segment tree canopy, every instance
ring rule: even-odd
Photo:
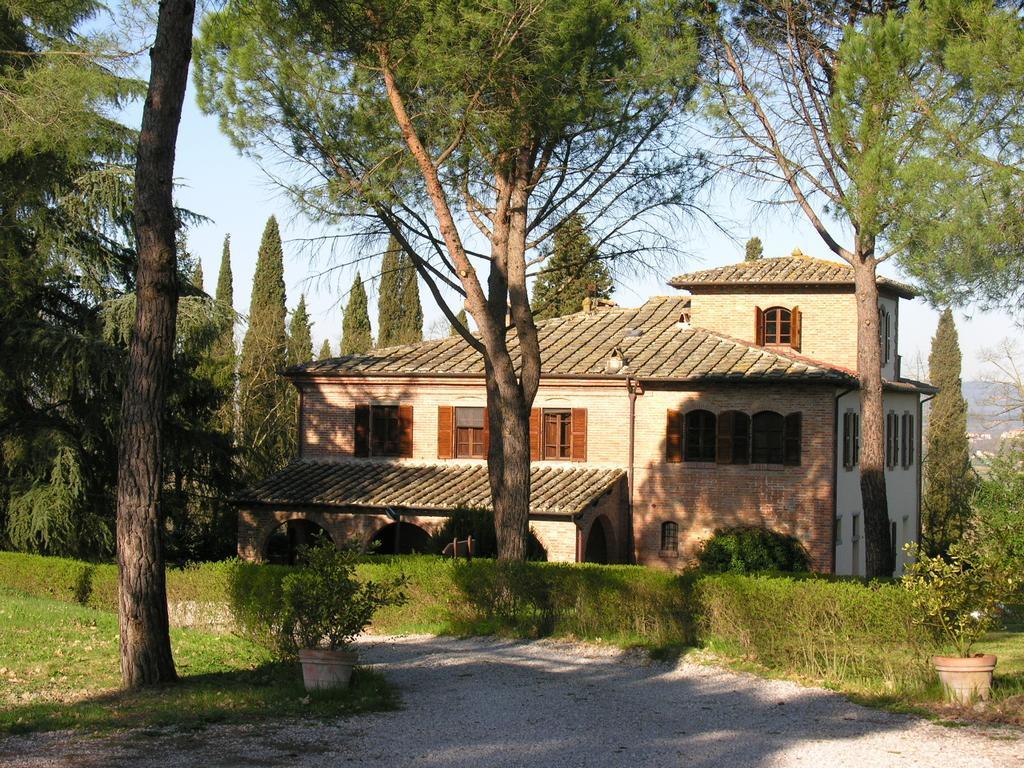
[[[368,308],[368,298],[360,275],[357,271],[349,295],[349,300],[344,309],[340,355],[364,354],[374,347]]]
[[[531,305],[538,320],[562,316],[581,311],[584,299],[588,297],[609,299],[614,283],[610,271],[587,234],[583,217],[577,214],[568,218],[554,235],[551,255],[546,261],[534,284]]]
[[[392,237],[382,260],[378,297],[378,331],[377,346],[384,347],[415,343],[423,340],[423,313],[420,300],[417,273],[411,258],[403,252],[398,242]]]

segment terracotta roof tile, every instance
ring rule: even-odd
[[[853,285],[853,269],[848,264],[805,256],[790,256],[777,258],[767,258],[684,274],[671,278],[667,283],[673,287],[690,289],[710,285]],[[878,284],[887,287],[904,297],[913,299],[917,294],[916,289],[903,283],[884,277],[878,277]]]
[[[460,507],[491,508],[486,464],[417,464],[381,461],[347,461],[331,462],[298,460],[241,494],[237,501],[242,504],[331,506],[335,507],[392,508],[438,511],[451,511]],[[626,475],[622,469],[572,467],[562,468],[536,464],[531,469],[531,514],[571,516],[581,513]]]

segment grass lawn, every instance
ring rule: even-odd
[[[116,614],[45,599],[30,597],[0,589],[0,733],[76,728],[97,731],[133,727],[163,725],[197,727],[216,722],[253,720],[270,716],[321,717],[395,708],[398,698],[379,673],[359,669],[350,690],[309,695],[303,688],[298,663],[275,663],[263,649],[239,637],[181,629],[170,631],[180,683],[134,692],[119,691],[118,623]]]

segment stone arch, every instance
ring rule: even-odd
[[[390,522],[380,527],[370,535],[367,541],[367,547],[371,548],[375,543],[380,545],[374,552],[384,555],[419,553],[428,553],[433,551],[433,542],[429,532],[423,527],[403,520],[399,522]]]
[[[261,543],[260,555],[263,562],[290,565],[295,564],[303,548],[321,545],[328,542],[336,545],[336,542],[325,526],[314,520],[301,517],[294,517],[281,522],[267,531]]]
[[[607,564],[615,561],[615,542],[614,533],[611,523],[605,514],[601,514],[594,519],[587,534],[583,552],[583,562],[589,562]]]
[[[265,513],[261,512],[258,516],[244,510],[240,516],[240,528],[244,525],[251,532],[245,537],[246,543],[244,548],[240,547],[240,555],[248,559],[265,562],[269,541],[276,531],[287,524],[298,522],[307,522],[326,532],[328,539],[338,546],[346,540],[347,532],[334,518],[318,511],[312,510],[277,509]]]

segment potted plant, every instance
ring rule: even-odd
[[[388,582],[360,582],[355,575],[355,553],[348,549],[340,550],[330,544],[307,550],[305,563],[282,580],[282,608],[281,627],[287,641],[297,649],[302,668],[305,687],[309,690],[348,686],[358,657],[351,643],[370,623],[376,611],[383,606],[401,604],[406,598],[402,589],[405,583],[404,576]]]
[[[946,556],[929,556],[910,545],[908,552],[914,559],[905,569],[903,584],[909,590],[918,622],[928,628],[939,642],[955,650],[955,656],[933,656],[932,662],[949,699],[964,705],[988,698],[997,657],[992,654],[972,654],[973,646],[1000,621],[1003,611],[1002,601],[1013,590],[1013,579],[1003,568],[972,552],[964,544],[954,544]]]

